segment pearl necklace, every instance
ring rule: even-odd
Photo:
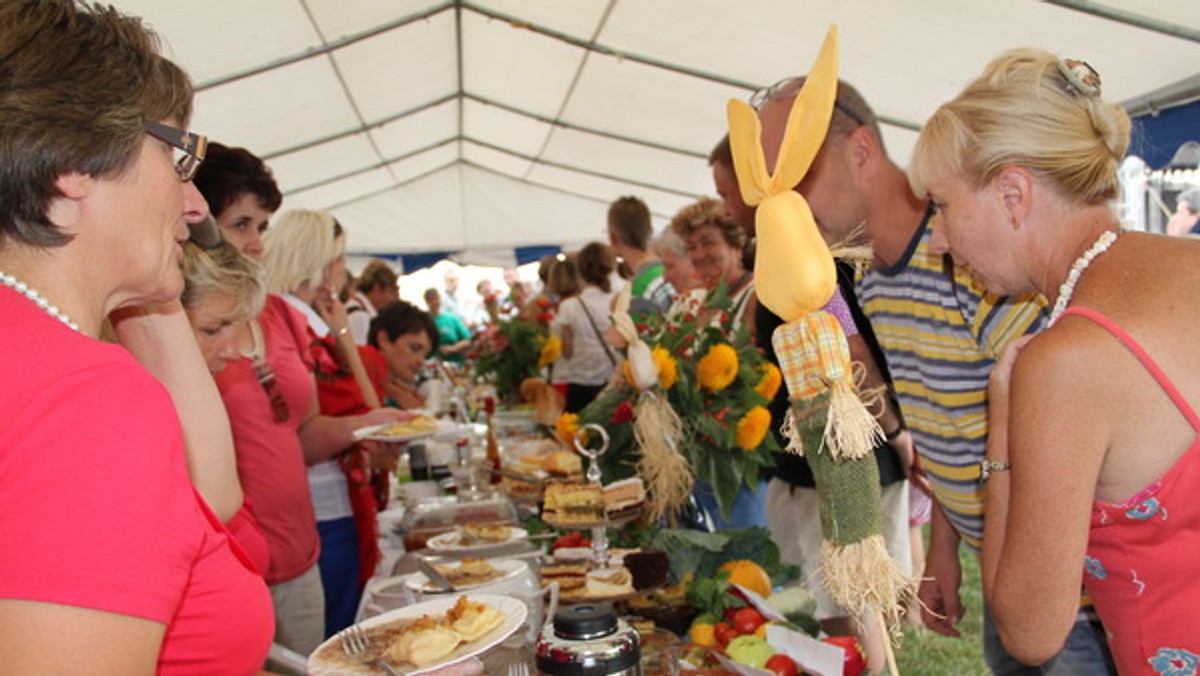
[[[1090,248],[1077,258],[1072,265],[1068,275],[1060,287],[1058,296],[1048,321],[1048,326],[1054,324],[1066,309],[1073,295],[1077,282],[1082,274],[1096,257],[1108,250],[1117,238],[1119,231],[1106,230],[1102,232]]]
[[[17,278],[0,270],[0,283],[13,289],[34,303],[43,311],[62,322],[75,331],[80,331],[79,326],[67,315],[33,289]]]

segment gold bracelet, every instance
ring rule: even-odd
[[[350,327],[347,325],[335,331],[335,335],[337,338],[341,338],[350,332]]]

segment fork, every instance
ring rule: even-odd
[[[530,672],[528,664],[522,660],[510,664],[507,672],[507,676],[529,676]]]
[[[381,657],[368,657],[369,642],[362,628],[358,626],[350,626],[338,634],[339,641],[341,649],[346,655],[357,658],[370,666],[381,670],[389,676],[401,676]]]

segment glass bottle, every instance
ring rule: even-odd
[[[495,484],[500,483],[501,455],[495,425],[495,397],[488,397],[484,399],[486,419],[486,457],[491,466],[490,483]]]

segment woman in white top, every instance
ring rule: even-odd
[[[580,293],[561,300],[551,330],[562,339],[562,355],[554,370],[565,369],[567,373],[566,412],[577,412],[593,400],[609,380],[616,363],[616,356],[603,337],[611,322],[610,311],[613,294],[611,276],[616,267],[615,256],[607,245],[597,242],[592,242],[579,251],[573,259],[560,262],[556,266],[576,266],[583,286]]]

